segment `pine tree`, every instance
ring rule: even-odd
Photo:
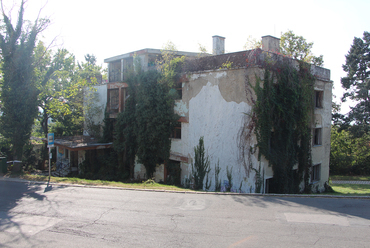
[[[370,70],[369,66],[370,60],[370,32],[364,32],[363,39],[355,37],[352,45],[346,57],[346,62],[343,66],[343,70],[347,72],[347,76],[342,78],[341,81],[342,86],[346,91],[342,98],[342,102],[344,102],[348,99],[352,100],[356,102],[356,106],[352,107],[348,115],[344,120],[342,127],[349,128],[351,133],[359,137],[370,131]]]

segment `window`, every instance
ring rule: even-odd
[[[108,92],[108,96],[109,106],[110,112],[118,113],[119,107],[119,89],[109,89]]]
[[[176,100],[181,100],[182,98],[182,83],[180,82],[178,83],[176,83],[174,87],[174,88],[176,91]]]
[[[322,128],[316,128],[314,129],[313,140],[313,146],[323,145],[322,144]]]
[[[169,138],[177,139],[181,139],[181,122],[178,122],[173,131],[171,134],[171,137]]]
[[[311,182],[319,181],[320,179],[321,164],[317,164],[313,166],[312,165],[311,174]]]
[[[323,91],[315,91],[315,108],[323,108]]]

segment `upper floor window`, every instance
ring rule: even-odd
[[[109,89],[108,92],[108,98],[109,112],[114,112],[114,113],[118,112],[119,108],[119,90],[118,88],[116,89]]]
[[[321,91],[315,91],[315,108],[323,108],[323,93],[325,92]]]
[[[181,139],[181,122],[178,122],[173,131],[172,132],[170,137],[176,139]]]
[[[315,146],[322,145],[322,128],[316,128],[314,129],[313,138],[313,145]]]

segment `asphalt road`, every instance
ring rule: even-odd
[[[341,199],[253,196],[172,193],[79,187],[34,184],[26,182],[12,182],[0,178],[0,247],[170,247],[370,247],[370,200],[356,199]]]

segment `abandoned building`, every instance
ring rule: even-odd
[[[251,154],[247,157],[241,149],[250,149],[240,146],[240,134],[245,125],[248,113],[252,110],[253,102],[253,94],[248,87],[256,81],[256,77],[262,78],[264,70],[260,65],[266,54],[279,62],[279,39],[271,36],[262,36],[262,49],[258,49],[224,54],[225,37],[213,36],[213,54],[201,57],[197,53],[177,52],[178,56],[187,56],[191,61],[180,81],[181,99],[175,101],[175,112],[180,115],[179,124],[171,138],[171,149],[170,162],[178,165],[181,169],[181,184],[191,183],[191,171],[194,155],[194,147],[198,145],[199,137],[204,137],[205,148],[210,160],[211,170],[209,176],[213,179],[210,190],[215,190],[214,171],[215,165],[219,163],[221,170],[219,175],[223,191],[228,184],[226,173],[227,168],[232,168],[233,186],[231,190],[235,192],[259,193],[256,187],[256,170],[251,171],[245,166],[246,160],[250,161],[252,167],[256,169],[261,166],[263,173],[263,188],[258,190],[262,193],[270,193],[269,184],[274,175],[272,169],[267,160],[263,158],[259,160],[257,154]],[[332,82],[330,78],[330,70],[311,65],[311,72],[316,78],[314,86],[314,107],[313,120],[310,127],[312,131],[312,167],[310,173],[310,183],[321,192],[324,188],[324,184],[328,181],[329,169],[332,87]],[[102,109],[101,114],[94,116],[96,122],[102,122],[104,115],[104,110],[106,106],[111,118],[116,118],[118,113],[124,111],[126,100],[128,96],[128,86],[125,82],[125,71],[128,65],[133,63],[133,57],[135,53],[141,59],[143,70],[155,69],[155,59],[162,52],[157,49],[145,49],[105,59],[108,64],[108,83],[96,86],[98,97],[94,104]],[[162,164],[157,166],[155,174],[155,181],[165,181],[167,176],[166,166]],[[146,178],[145,167],[136,163],[134,171],[135,178]],[[252,135],[252,147],[256,142],[256,136]],[[84,154],[82,153],[76,157],[83,159]],[[89,135],[88,130],[84,134]]]

